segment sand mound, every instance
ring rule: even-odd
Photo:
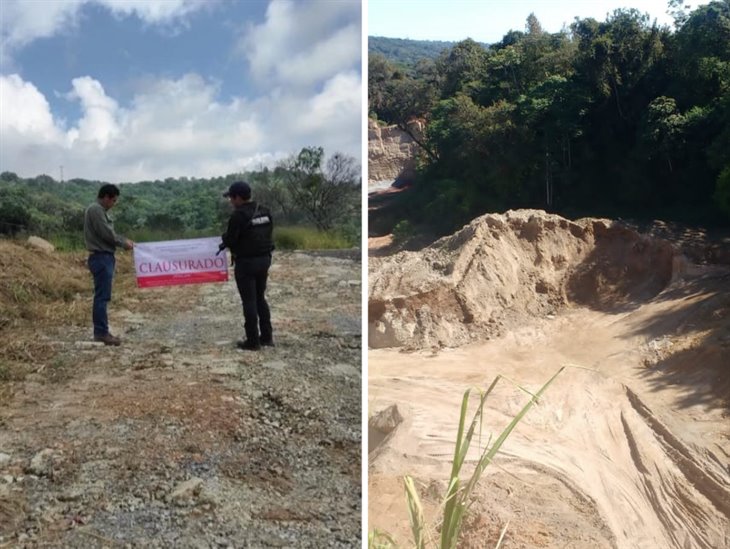
[[[369,282],[369,345],[373,348],[406,346],[411,348],[454,347],[473,341],[494,337],[530,318],[550,315],[567,306],[577,305],[605,311],[620,310],[650,299],[663,290],[672,280],[675,250],[668,242],[643,236],[628,227],[608,220],[584,219],[575,222],[537,210],[519,210],[481,216],[457,232],[418,252],[403,252],[386,258],[371,258]]]
[[[459,547],[494,547],[505,528],[504,549],[601,547],[623,549],[668,547],[673,549],[726,547],[730,538],[729,416],[730,270],[702,252],[702,263],[671,235],[672,243],[607,220],[587,219],[573,222],[539,211],[518,211],[480,217],[458,232],[420,251],[370,259],[370,346],[383,348],[369,350],[368,394],[370,411],[385,410],[395,402],[404,420],[369,452],[369,530],[382,529],[406,545],[410,537],[401,476],[414,476],[429,522],[437,527],[452,460],[462,393],[471,386],[485,387],[499,374],[534,393],[558,368],[569,366],[521,421],[479,483],[459,543]],[[490,396],[483,416],[484,440],[494,439],[519,411],[527,398],[512,382],[500,383]],[[474,467],[477,455],[473,448],[465,463]]]

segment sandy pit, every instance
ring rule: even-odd
[[[479,217],[460,231],[421,250],[369,259],[369,443],[368,530],[386,531],[403,547],[411,543],[402,479],[407,474],[415,478],[436,536],[439,509],[449,475],[462,395],[470,387],[486,388],[499,373],[534,392],[562,366],[568,366],[511,435],[481,481],[459,547],[493,547],[506,526],[501,548],[717,548],[730,546],[730,269],[717,265],[695,265],[668,241],[651,238],[608,220],[587,219],[573,222],[535,210]],[[482,440],[498,435],[530,397],[505,379],[488,401]]]

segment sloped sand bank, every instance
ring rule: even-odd
[[[409,541],[408,519],[400,477],[407,473],[417,478],[429,517],[436,519],[449,472],[462,394],[470,386],[486,387],[499,373],[534,391],[563,365],[571,364],[514,432],[478,487],[479,494],[466,525],[461,547],[494,547],[504,525],[509,524],[502,547],[726,548],[730,537],[730,272],[725,268],[695,266],[678,256],[669,242],[652,239],[605,220],[568,221],[536,210],[481,217],[457,233],[420,252],[409,252],[370,261],[369,411],[372,416],[395,403],[402,421],[370,447],[369,527],[389,531],[405,544]],[[528,400],[525,394],[505,380],[488,402],[483,441],[498,433]]]

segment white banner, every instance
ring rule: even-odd
[[[225,249],[217,255],[220,237],[206,238],[140,243],[135,243],[133,251],[137,283],[139,288],[228,281],[228,261]]]

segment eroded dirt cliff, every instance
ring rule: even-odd
[[[402,174],[411,172],[415,169],[418,147],[411,136],[394,125],[381,125],[369,118],[368,123],[368,181],[369,185],[379,182],[393,182]],[[415,125],[413,131],[419,131],[419,126]]]

